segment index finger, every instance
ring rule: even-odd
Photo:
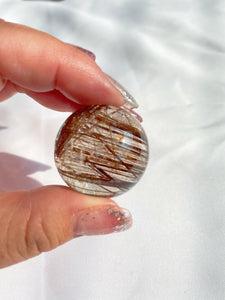
[[[21,25],[10,23],[0,20],[0,76],[7,79],[14,84],[22,88],[36,92],[47,92],[57,90],[70,99],[81,104],[101,104],[124,105],[124,98],[93,60],[79,50],[43,32]]]

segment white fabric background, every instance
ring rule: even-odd
[[[87,237],[77,239],[51,252],[17,265],[0,270],[0,300],[7,300],[104,300],[150,300],[190,300],[225,300],[225,38],[225,3],[221,0],[122,0],[118,1],[90,0],[70,0],[55,3],[15,0],[0,0],[0,17],[41,29],[65,41],[76,44],[91,50],[97,55],[97,61],[104,71],[117,79],[135,96],[140,106],[138,111],[144,119],[143,125],[149,138],[151,153],[148,168],[140,183],[129,192],[117,198],[119,205],[130,209],[134,218],[133,228],[126,232],[109,236]],[[2,190],[62,183],[54,165],[53,155],[55,135],[68,114],[49,111],[23,95],[18,95],[0,105],[0,177]]]

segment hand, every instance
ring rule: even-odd
[[[0,21],[0,101],[5,100],[17,92],[22,92],[28,95],[41,104],[52,109],[62,111],[74,111],[83,105],[92,104],[105,104],[122,105],[124,101],[122,96],[92,59],[77,48],[62,42],[47,34],[24,26]],[[34,190],[0,193],[0,267],[5,267],[33,257],[43,252],[48,251],[76,237],[83,235],[104,234],[127,229],[131,226],[132,220],[128,211],[119,207],[114,201],[80,194],[64,186],[46,186]]]

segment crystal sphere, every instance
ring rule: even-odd
[[[146,135],[139,121],[128,111],[118,107],[101,105],[92,105],[81,109],[70,116],[62,126],[56,139],[55,152],[55,162],[59,173],[68,186],[79,192],[90,195],[106,197],[111,197],[119,195],[125,192],[137,183],[144,172],[148,161],[148,144]]]

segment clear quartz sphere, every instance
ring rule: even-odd
[[[119,195],[127,191],[139,181],[146,168],[148,160],[148,144],[146,135],[139,121],[128,111],[118,107],[101,105],[92,105],[81,109],[74,113],[65,121],[58,134],[55,147],[55,162],[59,173],[68,186],[79,192],[90,195],[106,197],[111,197]]]

